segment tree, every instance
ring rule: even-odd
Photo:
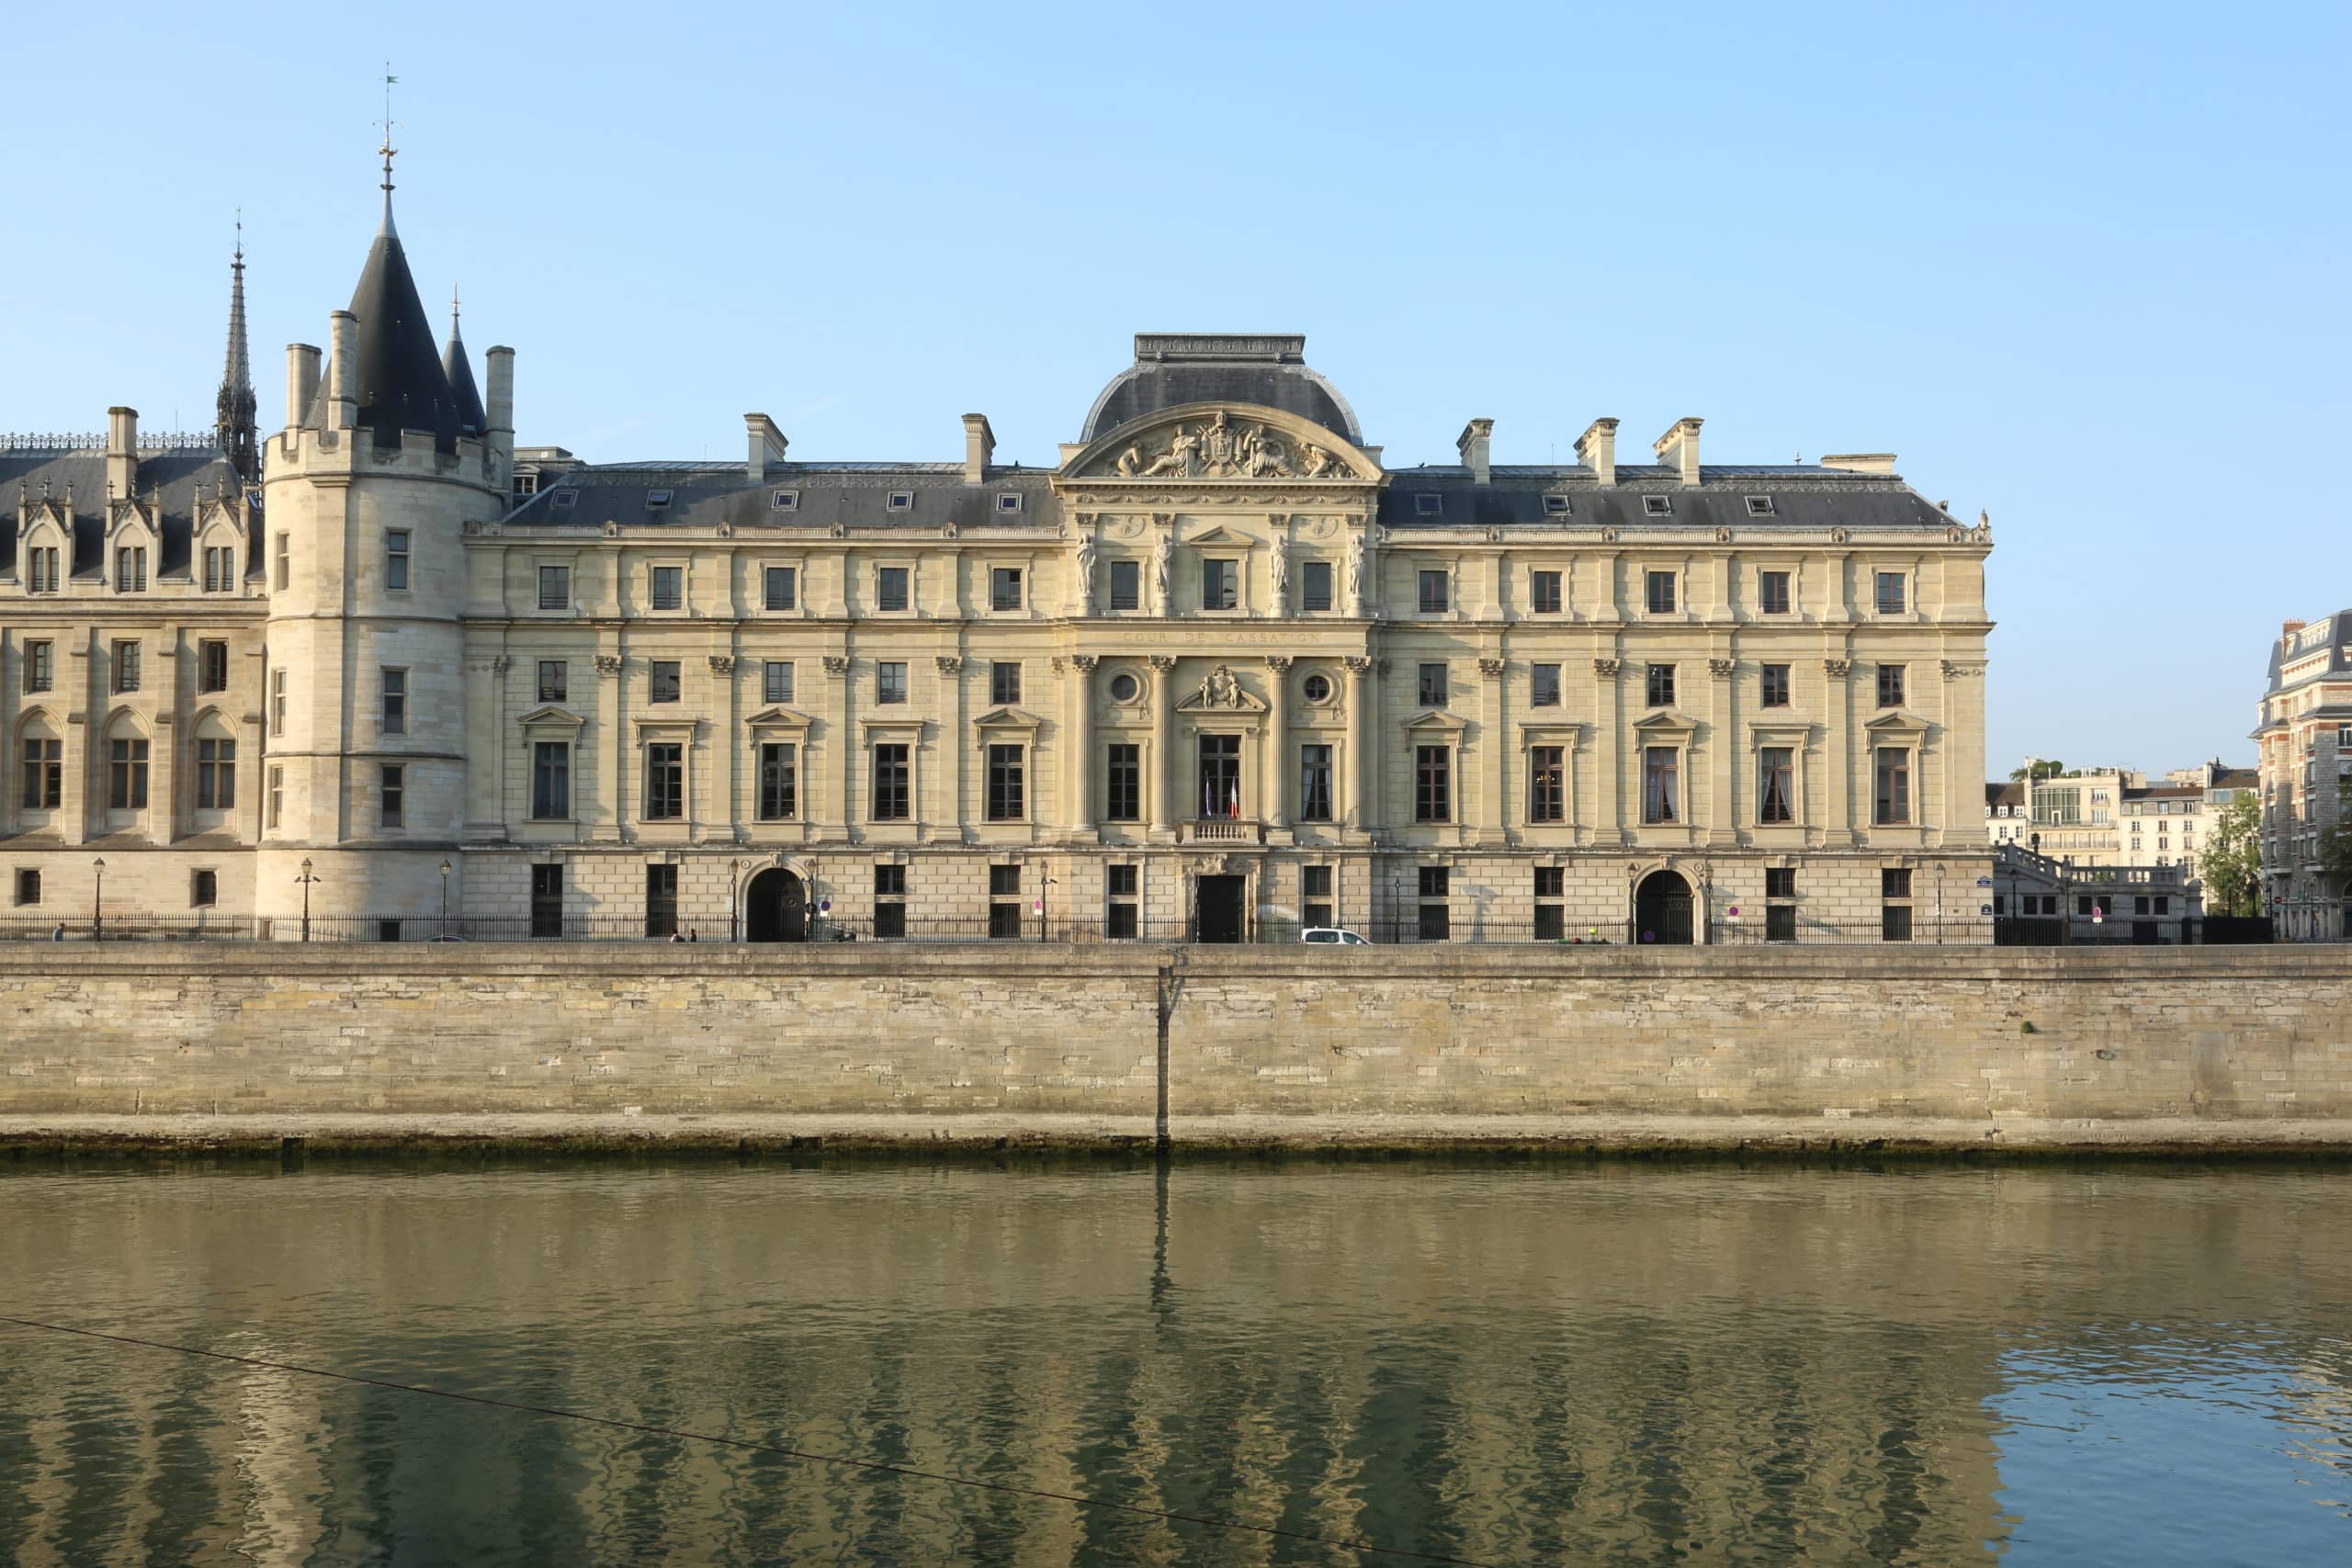
[[[2320,861],[2326,879],[2347,892],[2352,892],[2352,817],[2347,817],[2320,840]]]
[[[2061,776],[2064,771],[2064,763],[2056,760],[2042,760],[2014,769],[2009,776],[2012,780],[2022,781],[2027,779],[2030,770],[2033,778],[2039,780]]]
[[[2259,913],[2260,866],[2257,801],[2252,790],[2241,790],[2221,811],[2214,821],[2199,860],[2209,911],[2236,915]]]

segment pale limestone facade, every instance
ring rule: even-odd
[[[1496,466],[1487,419],[1467,423],[1457,465],[1390,470],[1295,338],[1148,335],[1050,468],[998,465],[987,420],[967,415],[962,463],[798,463],[765,416],[749,416],[745,461],[594,467],[548,458],[515,480],[511,351],[490,350],[486,409],[456,344],[436,384],[352,311],[335,314],[333,352],[290,351],[287,428],[264,443],[266,501],[235,592],[239,817],[210,830],[249,864],[220,886],[222,906],[291,935],[303,908],[334,934],[428,935],[442,895],[482,933],[876,934],[1283,939],[1302,924],[1346,924],[1388,940],[1894,940],[1989,941],[1973,885],[1990,867],[1981,806],[1987,526],[1959,524],[1871,455],[1804,466],[1702,466],[1699,420],[1676,421],[1644,464],[1616,461],[1616,420],[1595,421],[1568,466]],[[108,904],[155,919],[185,915],[183,824],[91,818],[97,773],[84,765],[81,814],[35,818],[10,781],[0,853],[74,908],[91,846],[110,843]],[[36,605],[0,558],[0,638],[20,640]],[[407,277],[389,217],[361,289]],[[85,641],[151,604],[92,593]]]
[[[2323,861],[2323,844],[2352,813],[2352,611],[2342,611],[2308,623],[2290,619],[2271,647],[2267,688],[2260,705],[2257,730],[2264,911],[2275,919],[2279,938],[2290,941],[2341,941],[2352,937],[2352,886],[2328,874]]]

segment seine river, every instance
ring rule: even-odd
[[[2352,1562],[2352,1176],[2320,1170],[1824,1169],[1393,1164],[962,1165],[337,1166],[40,1171],[0,1177],[0,1301],[8,1314],[246,1358],[237,1362],[0,1324],[0,1562],[25,1563],[1376,1563],[1411,1559],[1317,1542],[1344,1540],[1472,1562],[2319,1563]],[[311,1375],[290,1365],[591,1416],[613,1426]]]

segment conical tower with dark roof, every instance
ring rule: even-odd
[[[245,488],[260,483],[255,395],[252,385],[245,313],[241,225],[232,264],[232,289],[224,372],[216,400],[216,432],[218,444]]]
[[[351,300],[350,314],[356,319],[354,392],[358,425],[379,448],[399,446],[404,430],[431,434],[437,451],[454,455],[461,426],[458,402],[433,342],[427,319],[393,220],[388,161],[382,220]]]
[[[461,434],[479,438],[485,431],[487,421],[461,337],[458,300],[453,291],[451,322],[448,339],[443,352],[442,367],[453,392]]]

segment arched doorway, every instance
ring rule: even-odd
[[[1693,943],[1693,898],[1690,885],[1679,874],[1661,869],[1642,879],[1635,895],[1635,942],[1647,944],[1687,945]]]
[[[790,871],[773,867],[762,871],[750,881],[744,895],[745,940],[753,942],[801,942],[807,940],[807,903],[804,883]]]

